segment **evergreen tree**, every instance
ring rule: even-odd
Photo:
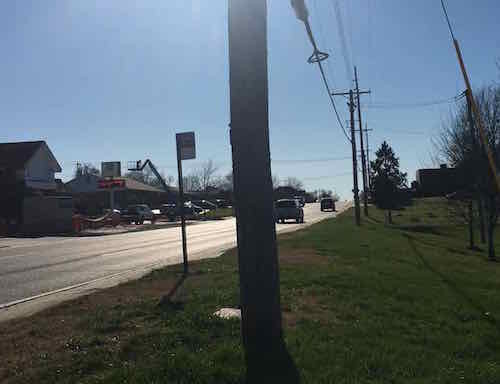
[[[407,173],[402,173],[399,169],[399,159],[393,150],[385,140],[376,152],[376,159],[371,162],[372,185],[374,202],[378,207],[387,211],[386,218],[387,222],[392,223],[392,217],[391,210],[396,208],[399,203],[399,189],[407,186]]]

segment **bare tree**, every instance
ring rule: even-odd
[[[498,218],[499,213],[500,195],[491,169],[488,162],[485,149],[476,127],[470,124],[471,119],[468,112],[467,104],[463,102],[443,127],[438,138],[434,142],[435,146],[440,155],[459,171],[460,178],[468,190],[476,193],[478,197],[478,210],[481,215],[483,204],[486,210],[485,218],[487,227],[488,247],[488,255],[491,260],[495,260],[494,238],[494,231]],[[496,166],[500,165],[500,87],[485,87],[474,95],[484,124],[487,145],[492,152]]]
[[[229,172],[229,173],[222,177],[215,178],[214,182],[213,183],[215,187],[223,191],[233,191],[233,176],[232,172]]]
[[[77,163],[74,173],[74,177],[77,178],[83,176],[90,176],[88,175],[96,176],[100,176],[100,172],[98,168],[94,165],[91,163]]]
[[[183,177],[183,183],[184,189],[185,191],[194,192],[198,192],[203,190],[202,187],[201,181],[199,175],[193,173]]]
[[[303,184],[298,178],[294,177],[289,177],[287,178],[286,178],[283,184],[286,186],[291,187],[297,190],[299,190],[303,189]]]
[[[199,186],[195,185],[198,191],[207,191],[208,187],[213,187],[216,183],[216,175],[218,168],[214,164],[212,160],[209,160],[204,163],[198,168],[192,171],[190,175],[191,181],[199,182]]]

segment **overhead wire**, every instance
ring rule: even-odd
[[[464,98],[466,94],[462,93],[461,94],[445,99],[434,100],[426,101],[411,103],[399,103],[381,102],[364,104],[363,107],[375,109],[395,109],[400,108],[404,109],[425,107],[438,105],[443,104],[449,104],[454,103]]]
[[[311,63],[316,62],[320,71],[321,77],[333,108],[339,125],[348,142],[352,142],[348,135],[343,124],[332,94],[332,91],[329,84],[321,61],[328,57],[327,55],[319,51],[314,36],[312,32],[310,23],[308,19],[304,17],[303,21],[305,25],[307,34],[310,41],[313,47],[313,53],[308,61]],[[314,57],[314,61],[310,60]]]
[[[352,67],[353,69],[351,57],[350,58],[345,35],[345,30],[342,16],[339,4],[337,0],[332,0],[330,3],[330,11],[334,13],[337,21],[338,32],[340,37],[341,49],[344,60],[344,63],[346,71],[346,77],[349,84],[352,80],[353,76]]]

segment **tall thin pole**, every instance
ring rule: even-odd
[[[188,259],[187,248],[186,231],[186,227],[184,207],[184,190],[183,181],[182,164],[181,153],[180,142],[176,137],[177,155],[177,162],[178,168],[179,200],[178,205],[180,210],[181,222],[182,244],[183,253],[183,257],[184,275],[188,275]]]
[[[365,127],[366,143],[366,150],[367,166],[367,170],[368,186],[370,193],[371,191],[371,177],[370,166],[369,147],[369,140],[367,123],[365,123]]]
[[[271,172],[268,119],[267,20],[267,11],[266,0],[232,0],[228,2],[229,8],[229,71],[230,93],[230,134],[232,147],[235,203],[240,285],[241,323],[242,337],[247,368],[247,382],[256,382],[265,378],[277,377],[284,373],[282,364],[284,346],[282,335],[279,283],[279,271],[273,203],[273,192]]]
[[[356,90],[357,104],[358,118],[360,138],[360,146],[362,165],[362,172],[363,190],[364,216],[368,216],[368,208],[367,185],[367,174],[366,163],[364,147],[363,136],[363,130],[361,110],[360,95],[359,86],[358,82],[357,69],[355,65],[354,68],[355,80]]]
[[[355,107],[353,91],[352,88],[349,92],[349,102],[351,129],[351,142],[352,146],[353,168],[353,187],[355,210],[355,221],[356,225],[360,226],[360,209],[358,181],[357,156],[356,141],[355,134],[355,130],[354,123],[355,125],[354,112]]]

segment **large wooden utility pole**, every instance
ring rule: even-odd
[[[355,133],[355,129],[354,125],[355,123],[354,114],[355,106],[353,92],[352,88],[349,92],[349,102],[351,129],[351,139],[353,158],[353,188],[355,208],[355,219],[356,225],[360,226],[360,207],[359,196],[358,179],[357,158],[357,154]]]
[[[349,100],[348,105],[350,113],[350,119],[351,137],[350,139],[352,147],[353,174],[353,190],[355,210],[355,223],[359,226],[361,221],[360,216],[360,210],[359,191],[358,180],[357,157],[356,141],[355,132],[355,120],[354,113],[356,106],[354,99],[354,93],[352,89],[347,92],[333,92],[332,95],[335,96],[349,96]]]
[[[362,166],[363,190],[364,214],[366,216],[368,216],[368,192],[367,169],[367,165],[365,155],[363,135],[362,117],[361,113],[361,109],[360,94],[369,94],[371,91],[360,91],[358,83],[357,69],[355,65],[354,67],[357,105],[358,117],[359,128],[360,138],[360,146]]]
[[[282,364],[284,345],[282,338],[282,328],[279,285],[279,271],[273,203],[273,190],[271,174],[268,120],[267,19],[266,0],[230,0],[229,5],[229,70],[230,92],[230,126],[233,162],[234,188],[237,234],[242,323],[241,328],[247,368],[247,382],[257,382],[263,378],[278,377],[278,369],[283,375]]]

